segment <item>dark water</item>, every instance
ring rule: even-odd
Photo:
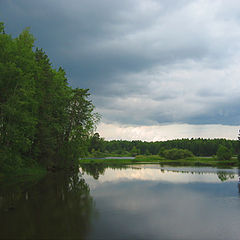
[[[0,238],[5,239],[13,238],[34,239],[163,239],[200,239],[240,239],[240,200],[238,184],[238,169],[190,168],[164,167],[157,165],[137,165],[120,168],[110,167],[106,168],[102,165],[85,165],[80,168],[80,173],[70,174],[52,174],[36,183],[32,182],[17,184],[10,181],[0,182]]]

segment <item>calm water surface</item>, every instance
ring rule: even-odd
[[[233,169],[160,167],[159,165],[137,165],[119,168],[110,167],[106,168],[102,165],[82,165],[79,173],[69,175],[63,174],[51,174],[37,183],[35,182],[14,183],[9,180],[0,182],[0,238],[47,239],[173,239],[240,239],[240,201],[238,181],[238,169]]]

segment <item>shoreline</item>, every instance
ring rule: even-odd
[[[239,161],[235,158],[230,159],[232,160],[217,160],[212,157],[194,157],[183,159],[171,160],[162,158],[159,156],[154,155],[150,156],[137,156],[133,159],[124,158],[124,159],[120,157],[119,158],[113,157],[115,158],[98,158],[80,159],[79,162],[81,164],[104,164],[108,165],[115,164],[119,165],[132,164],[157,164],[164,165],[185,166],[199,166],[220,167],[235,167],[239,166]]]

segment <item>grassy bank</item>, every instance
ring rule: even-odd
[[[81,158],[80,163],[87,164],[94,164],[98,163],[105,164],[118,164],[122,165],[127,164],[148,163],[157,163],[165,165],[187,166],[201,166],[222,167],[231,167],[238,166],[238,161],[235,157],[230,160],[221,161],[216,159],[212,157],[193,157],[184,159],[172,160],[166,159],[161,157],[157,155],[153,155],[147,156],[140,155],[133,159],[82,159]]]
[[[47,174],[47,170],[38,166],[34,167],[28,168],[21,168],[13,170],[6,171],[2,173],[0,173],[0,181],[20,182],[37,181],[42,178]]]

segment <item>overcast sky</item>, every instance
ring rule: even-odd
[[[75,87],[89,88],[97,111],[103,116],[98,129],[101,135],[108,139],[126,139],[159,140],[187,137],[207,137],[212,138],[223,137],[236,139],[240,121],[240,1],[236,0],[125,0],[118,1],[107,0],[0,0],[0,21],[4,21],[6,26],[6,32],[16,36],[26,27],[30,27],[36,39],[36,46],[41,47],[46,51],[55,67],[62,66],[66,71],[70,84]]]

